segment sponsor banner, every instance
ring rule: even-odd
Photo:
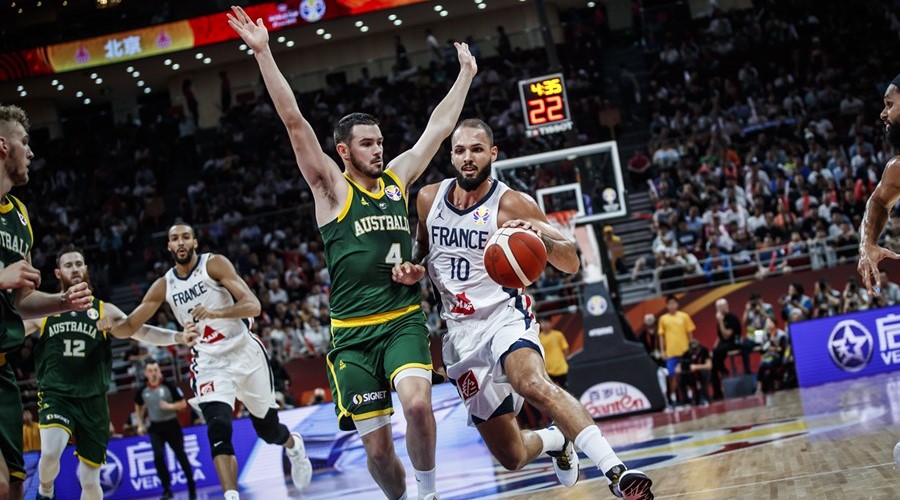
[[[900,367],[900,306],[895,306],[791,324],[789,330],[798,379],[801,386],[805,387],[894,371]]]
[[[0,81],[16,79],[88,68],[148,57],[238,39],[238,35],[228,26],[225,11],[186,20],[167,23],[135,30],[4,54],[0,54]],[[270,32],[307,24],[424,2],[426,0],[300,0],[299,2],[281,3],[272,2],[249,6],[245,10],[252,19],[261,18]]]
[[[47,47],[47,54],[51,67],[57,73],[99,66],[143,58],[191,48],[194,46],[194,39],[190,24],[185,21],[171,23],[72,42],[58,44]]]
[[[641,390],[634,386],[623,382],[603,382],[592,386],[583,392],[580,397],[580,401],[585,407],[593,418],[597,419],[617,415],[650,410],[651,406],[649,399]]]

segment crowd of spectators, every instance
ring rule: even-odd
[[[892,3],[875,0],[860,2],[758,1],[753,10],[714,11],[711,17],[693,21],[687,26],[669,26],[646,35],[645,44],[651,77],[645,100],[650,119],[648,153],[636,151],[627,164],[635,188],[648,187],[654,204],[652,253],[636,260],[631,279],[661,279],[663,290],[683,285],[685,276],[700,276],[713,283],[732,278],[738,272],[762,278],[774,273],[789,272],[797,261],[815,268],[852,261],[866,200],[879,179],[886,161],[897,153],[885,138],[879,117],[882,95],[894,71],[887,63],[895,56],[898,21]],[[896,249],[900,225],[895,217],[889,225],[888,245]]]

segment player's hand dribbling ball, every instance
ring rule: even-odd
[[[547,254],[545,246],[540,237],[530,230],[513,227],[504,227],[497,230],[488,241],[484,254],[484,265],[489,276],[501,286],[509,288],[525,288],[539,278],[546,266]]]

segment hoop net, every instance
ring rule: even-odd
[[[575,230],[575,218],[578,213],[578,210],[565,210],[546,214],[549,222],[555,228],[571,241],[576,241]]]

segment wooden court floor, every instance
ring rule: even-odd
[[[640,467],[654,479],[656,499],[900,499],[900,473],[892,458],[893,447],[900,439],[900,372],[811,388],[780,391],[770,396],[757,396],[717,403],[707,408],[693,408],[601,423],[601,428],[626,462],[669,455],[674,458]],[[516,494],[502,497],[524,500],[554,498],[564,499],[611,498],[601,477],[580,481],[571,488],[556,488],[528,494]],[[629,449],[629,442],[649,440],[654,446]]]

